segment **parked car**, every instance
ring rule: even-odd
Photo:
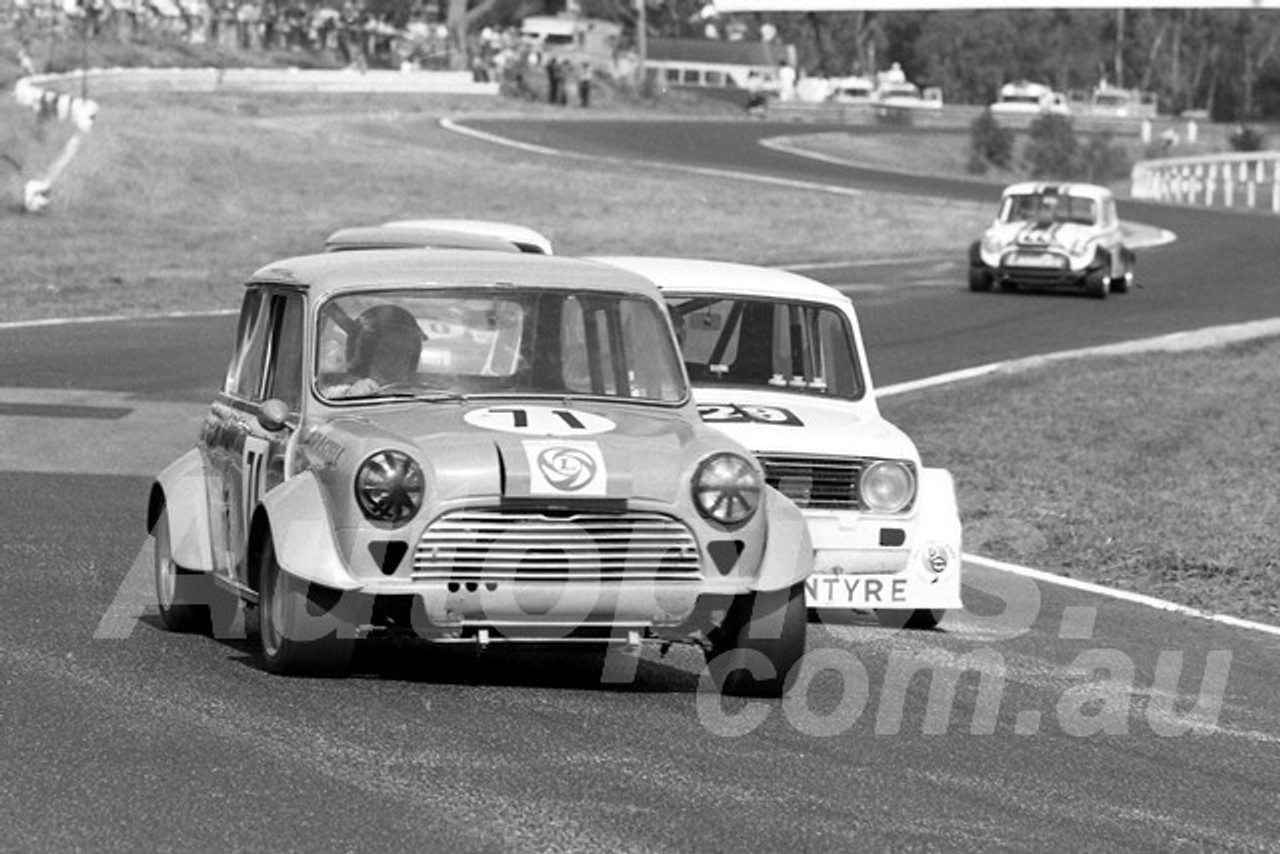
[[[151,491],[146,522],[155,539],[155,578],[161,621],[171,630],[208,629],[236,600],[258,609],[261,663],[273,673],[343,673],[349,668],[355,642],[372,634],[403,633],[442,643],[557,642],[597,656],[608,646],[683,643],[704,647],[711,675],[726,693],[778,694],[805,647],[804,583],[812,568],[812,547],[801,511],[770,485],[748,449],[699,420],[660,294],[649,281],[615,267],[580,260],[468,250],[387,250],[328,253],[279,261],[249,278],[229,368],[193,449],[160,473]]]
[[[867,105],[873,103],[874,94],[876,86],[876,82],[869,77],[855,75],[842,78],[836,81],[829,96],[830,101],[842,104]]]
[[[997,115],[1032,115],[1053,114],[1065,116],[1072,114],[1068,97],[1046,85],[1025,80],[1008,83],[1002,86],[999,92],[997,101],[989,105],[990,112]]]
[[[969,287],[975,291],[990,291],[994,283],[1011,290],[1020,286],[1076,290],[1104,299],[1110,292],[1125,293],[1133,287],[1136,260],[1133,251],[1126,247],[1113,193],[1107,188],[1090,184],[1027,182],[1005,188],[997,216],[984,235],[969,248]]]
[[[794,273],[739,264],[671,258],[610,257],[599,259],[654,281],[664,293],[703,420],[750,448],[764,469],[766,482],[801,506],[814,546],[814,571],[806,585],[806,602],[813,609],[873,610],[885,625],[933,628],[947,611],[961,608],[961,527],[952,477],[946,470],[924,466],[914,442],[879,412],[853,303],[835,289]]]

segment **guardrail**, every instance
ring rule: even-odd
[[[1265,151],[1244,153],[1228,153],[1190,157],[1166,158],[1135,162],[1131,172],[1131,194],[1133,198],[1176,204],[1268,211],[1280,214],[1280,152]]]

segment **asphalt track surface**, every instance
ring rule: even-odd
[[[700,657],[688,651],[646,652],[630,681],[603,686],[571,658],[534,651],[431,649],[411,644],[368,644],[347,680],[282,679],[264,673],[246,641],[165,634],[152,611],[143,510],[151,473],[188,446],[225,363],[233,321],[214,317],[0,330],[5,377],[0,402],[0,850],[542,851],[917,850],[998,851],[1280,851],[1280,636],[1196,619],[969,564],[965,613],[949,615],[938,632],[892,632],[860,617],[810,627],[806,691],[785,702],[725,705],[699,689]],[[1278,222],[1266,217],[1126,205],[1121,216],[1176,231],[1179,242],[1139,257],[1143,289],[1105,302],[1067,297],[969,293],[943,261],[819,271],[857,296],[878,383],[895,383],[1001,359],[1280,315],[1270,275]],[[562,122],[542,125],[485,123],[484,129],[563,148],[733,168],[873,189],[994,200],[993,190],[959,181],[893,176],[801,160],[757,146],[757,139],[797,129],[758,123]]]

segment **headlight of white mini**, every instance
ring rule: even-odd
[[[1003,241],[997,235],[984,235],[981,245],[981,250],[984,254],[991,255],[1000,251],[1003,246]]]
[[[889,513],[898,512],[909,506],[914,501],[916,490],[916,480],[913,468],[907,464],[900,461],[886,460],[870,464],[863,470],[860,480],[860,492],[864,506],[870,511]]]
[[[402,524],[414,516],[421,506],[425,487],[425,479],[422,469],[410,456],[398,450],[384,450],[373,454],[362,463],[355,476],[355,496],[363,514],[372,521]]]
[[[759,506],[762,489],[761,481],[750,461],[735,453],[722,452],[710,456],[700,464],[693,479],[692,490],[695,504],[699,512],[708,519],[728,525],[738,524],[750,519]]]

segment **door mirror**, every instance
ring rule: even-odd
[[[289,414],[289,406],[279,399],[271,399],[264,402],[260,407],[257,420],[263,429],[269,432],[275,432],[284,428]]]

